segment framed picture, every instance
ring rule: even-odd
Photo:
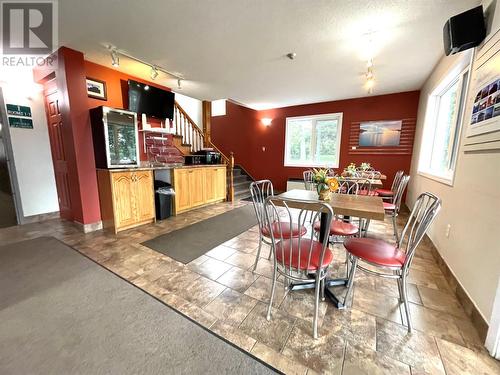
[[[359,146],[366,147],[378,147],[399,146],[402,126],[402,121],[369,121],[369,122],[360,122]]]
[[[107,98],[106,83],[103,81],[87,77],[86,79],[87,95],[92,98],[103,100],[107,100]]]
[[[464,118],[464,124],[466,128],[466,136],[464,144],[464,151],[467,152],[495,150],[500,149],[500,34],[497,32],[494,36],[485,43],[481,48],[477,50],[472,64],[470,86],[468,96],[468,103]]]

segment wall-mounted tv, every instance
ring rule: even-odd
[[[174,109],[174,93],[145,84],[137,82],[132,80],[128,80],[129,91],[128,92],[129,104],[128,109],[139,114],[145,114],[148,116],[160,119],[167,119],[165,118],[173,119]]]

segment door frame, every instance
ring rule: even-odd
[[[490,323],[485,344],[486,347],[489,351],[492,356],[500,360],[500,276],[494,302]]]
[[[18,180],[12,147],[11,137],[6,110],[2,86],[0,88],[0,123],[2,124],[3,136],[2,137],[7,158],[7,163],[11,188],[16,215],[17,224],[23,224],[25,218],[23,213]]]

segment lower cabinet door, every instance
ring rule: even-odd
[[[113,195],[115,222],[115,226],[118,228],[128,226],[134,224],[136,221],[136,216],[132,197],[134,194],[134,182],[132,179],[132,174],[129,172],[125,172],[121,173],[112,173]]]
[[[175,169],[174,172],[175,196],[174,195],[175,203],[175,208],[176,212],[180,212],[189,209],[191,206],[191,197],[190,190],[191,190],[189,174],[190,174],[188,169]]]
[[[216,193],[216,169],[212,168],[206,168],[205,171],[205,193],[206,203],[210,203],[215,201],[217,200]]]
[[[202,168],[194,168],[189,171],[189,177],[190,193],[191,197],[190,201],[191,203],[191,207],[194,207],[202,205],[205,203],[205,170]]]
[[[225,167],[222,167],[214,169],[214,184],[215,196],[215,200],[219,200],[227,198],[226,197],[226,169]]]
[[[153,175],[152,171],[139,171],[135,173],[135,186],[134,203],[136,214],[137,222],[149,220],[155,217],[154,187],[153,184]]]

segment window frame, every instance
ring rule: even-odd
[[[455,70],[446,76],[436,87],[428,97],[426,115],[421,143],[417,174],[422,176],[453,187],[454,182],[464,120],[466,110],[468,89],[469,88],[470,74],[469,65],[465,69]],[[432,151],[434,147],[435,135],[439,113],[439,106],[441,99],[451,87],[458,82],[458,87],[457,92],[459,96],[458,101],[458,108],[452,120],[454,124],[452,131],[450,133],[450,139],[452,139],[451,154],[449,164],[445,173],[438,173],[430,169],[430,163],[432,159]],[[426,141],[431,138],[432,140],[429,145],[424,147]]]
[[[284,167],[290,167],[315,168],[317,167],[322,168],[328,167],[331,168],[338,168],[340,163],[340,153],[342,129],[343,112],[339,112],[337,113],[333,113],[317,115],[296,116],[292,117],[286,117],[285,126],[285,136],[284,159]],[[317,132],[316,129],[316,124],[318,120],[333,119],[337,119],[337,133],[336,148],[338,153],[337,158],[337,163],[333,164],[324,163],[324,164],[314,162],[312,160],[306,164],[299,164],[288,161],[287,158],[289,147],[289,131],[288,133],[289,122],[295,120],[305,120],[309,118],[312,122],[311,147],[311,155],[315,155],[316,139]]]

